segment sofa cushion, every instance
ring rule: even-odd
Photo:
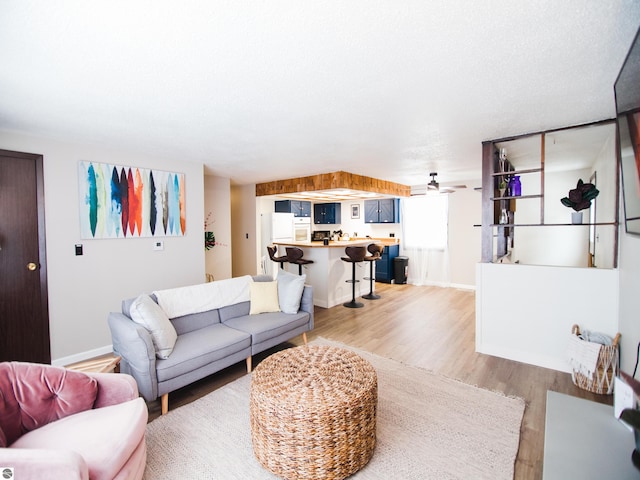
[[[250,314],[259,314],[269,312],[279,312],[280,310],[278,299],[277,282],[272,280],[271,282],[252,282],[250,285]]]
[[[257,344],[286,333],[287,332],[304,325],[309,321],[309,314],[306,312],[301,312],[294,314],[285,314],[281,312],[275,313],[264,313],[260,315],[248,315],[234,318],[227,320],[224,324],[235,329],[250,333],[252,338],[252,344]]]
[[[249,315],[250,307],[250,303],[251,302],[248,301],[224,307],[219,309],[219,314],[221,322],[223,323],[229,319],[241,316]]]
[[[96,398],[98,387],[95,379],[84,373],[46,365],[18,362],[2,362],[0,366],[0,423],[2,447],[9,445],[24,434],[64,417],[92,408]]]
[[[58,449],[75,451],[84,459],[88,466],[90,479],[113,479],[125,464],[138,445],[143,441],[148,417],[147,407],[142,397],[116,405],[84,411],[49,424],[25,434],[12,444],[9,448],[23,448]]]
[[[142,294],[133,301],[130,308],[130,315],[133,321],[139,324],[149,331],[151,335],[155,349],[157,358],[166,359],[171,353],[177,338],[177,333],[173,325],[166,314],[159,305],[146,294]]]
[[[294,314],[298,312],[306,279],[306,275],[295,275],[283,270],[279,270],[277,278],[278,294],[278,298],[280,310],[285,313]]]
[[[220,322],[219,314],[217,309],[209,310],[209,311],[185,315],[171,319],[170,320],[179,335],[203,328]]]
[[[215,324],[199,330],[186,333],[179,336],[172,354],[168,359],[158,360],[156,366],[158,381],[163,382],[190,372],[225,357],[251,347],[251,336],[247,333],[230,328],[222,324]]]

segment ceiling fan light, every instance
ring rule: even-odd
[[[427,191],[439,191],[439,184],[436,180],[435,177],[437,174],[437,172],[431,172],[429,175],[431,176],[431,180],[427,185]]]

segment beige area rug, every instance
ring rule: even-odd
[[[371,461],[350,479],[393,479],[512,479],[525,403],[522,399],[509,397],[472,386],[335,342],[318,339],[310,343],[340,346],[354,351],[370,362],[377,370],[379,391],[377,422],[377,445]],[[206,479],[270,480],[278,478],[262,468],[253,455],[249,419],[249,394],[251,375],[245,376],[185,406],[170,410],[168,414],[151,421],[147,428],[148,457],[145,480]]]

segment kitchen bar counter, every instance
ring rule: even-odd
[[[340,240],[338,241],[330,240],[328,245],[324,245],[322,241],[298,242],[294,241],[288,242],[276,242],[277,245],[304,247],[314,248],[321,247],[339,247],[344,248],[348,246],[355,246],[359,245],[366,246],[371,243],[378,243],[386,246],[399,243],[399,238],[362,238],[358,237],[350,240]]]
[[[351,300],[352,296],[351,283],[345,282],[351,279],[352,272],[351,263],[342,261],[341,257],[346,256],[345,250],[347,246],[366,246],[371,243],[380,243],[386,245],[395,245],[399,240],[395,238],[358,238],[347,241],[330,241],[328,245],[324,245],[322,241],[312,242],[276,242],[283,255],[286,246],[294,246],[303,249],[305,259],[313,260],[313,264],[306,265],[303,269],[303,274],[306,274],[306,283],[313,286],[314,305],[325,308],[329,308]],[[356,298],[369,292],[369,281],[363,278],[369,276],[369,262],[361,262],[356,264],[356,279],[360,281],[356,283]],[[284,267],[291,273],[298,274],[298,266],[285,262]],[[365,309],[371,303],[365,300]]]

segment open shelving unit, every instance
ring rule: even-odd
[[[551,137],[554,148],[558,132],[570,132],[574,129],[584,128],[613,122],[613,119],[591,124],[488,141],[482,143],[483,154],[482,175],[482,245],[481,262],[490,263],[508,254],[513,247],[515,240],[515,231],[520,227],[585,227],[594,230],[596,226],[615,229],[615,249],[617,253],[618,199],[618,168],[616,167],[615,185],[606,185],[607,190],[615,188],[615,212],[613,220],[609,218],[599,221],[592,217],[582,224],[575,224],[568,222],[558,222],[558,215],[552,216],[547,223],[545,219],[545,194],[547,138]],[[539,175],[539,193],[537,187],[530,193],[517,196],[506,194],[501,196],[498,186],[501,181],[507,182],[513,176],[530,176]],[[508,150],[506,158],[500,159],[500,148],[504,145],[513,145],[521,141],[531,150],[539,144],[539,151],[536,158],[532,153],[523,159],[522,156],[512,163]],[[539,215],[534,204],[526,208],[527,213],[520,223],[516,214],[516,206],[523,202],[529,202],[539,200]],[[537,179],[528,179],[529,191],[533,184],[537,184]],[[509,221],[500,223],[504,210]],[[617,267],[617,254],[614,254],[613,268]]]

